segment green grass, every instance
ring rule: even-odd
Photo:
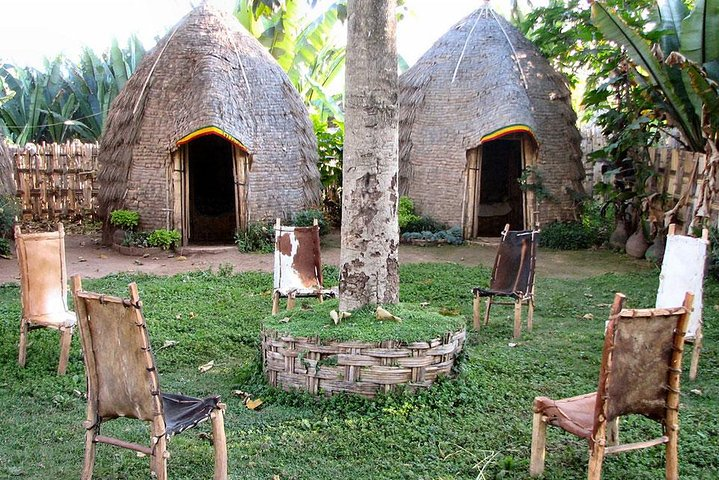
[[[325,399],[270,389],[262,378],[258,352],[260,325],[271,309],[271,275],[259,273],[231,275],[225,270],[168,277],[116,275],[85,282],[85,289],[123,296],[130,280],[138,283],[164,391],[196,395],[220,394],[228,405],[226,420],[231,479],[397,479],[527,479],[533,398],[538,395],[563,397],[595,390],[605,322],[614,291],[626,293],[629,307],[652,306],[658,282],[657,272],[601,276],[581,281],[538,278],[534,331],[512,343],[512,307],[495,307],[489,327],[469,334],[457,377],[415,394],[399,392],[373,400],[341,395]],[[17,285],[2,285],[0,297],[0,478],[78,479],[82,464],[85,378],[78,338],[74,337],[67,376],[57,377],[58,334],[48,331],[31,332],[27,368],[19,369],[16,363],[20,305]],[[696,382],[683,377],[680,418],[680,474],[682,479],[713,479],[719,469],[719,364],[717,355],[719,284],[709,281],[705,293],[705,345]],[[452,264],[402,265],[400,290],[402,302],[429,302],[431,308],[460,313],[445,320],[471,322],[471,287],[488,283],[489,270]],[[207,424],[172,438],[169,472],[172,479],[205,479],[211,477],[212,455],[208,442],[200,435],[210,432]],[[546,479],[584,479],[587,459],[586,443],[553,428],[548,433]],[[663,448],[655,448],[606,458],[604,479],[663,479]],[[130,451],[99,445],[95,479],[148,479],[148,462]],[[138,442],[147,441],[148,429],[138,422],[112,421],[102,431]],[[620,427],[623,440],[629,441],[660,432],[656,424],[641,418],[627,418]],[[264,398],[266,407],[256,413],[245,409],[232,390],[241,389]],[[213,359],[216,367],[201,375],[197,367]],[[336,269],[326,269],[326,278],[336,278]],[[160,349],[167,339],[178,343]],[[691,346],[684,359],[687,368]]]

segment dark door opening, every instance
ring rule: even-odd
[[[511,230],[520,230],[524,228],[523,200],[524,196],[518,181],[522,170],[522,148],[521,141],[517,139],[500,139],[489,142],[480,146],[476,155],[472,156],[478,164],[477,186],[472,207],[474,213],[472,233],[476,236],[498,236],[506,224],[510,224]]]
[[[236,214],[236,200],[233,164],[232,144],[219,136],[209,135],[192,140],[188,145],[189,223],[189,233],[188,242],[196,244],[231,244],[234,240],[234,235],[237,229]]]

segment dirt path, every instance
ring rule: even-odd
[[[260,271],[271,272],[273,268],[273,254],[242,254],[233,246],[184,250],[182,254],[158,253],[147,257],[122,255],[110,248],[101,246],[97,235],[67,234],[66,239],[66,254],[68,275],[79,274],[84,277],[97,278],[119,272],[140,272],[159,275],[173,275],[181,272],[212,269],[217,270],[220,266],[231,265],[235,271]],[[541,249],[538,255],[537,276],[568,278],[585,278],[609,272],[620,273],[641,270],[650,270],[655,268],[647,262],[606,251],[587,251],[561,252]],[[491,268],[496,252],[496,245],[438,246],[425,247],[400,245],[400,263],[449,262],[470,266],[481,265]],[[322,260],[325,264],[339,264],[339,235],[333,234],[323,239]],[[0,259],[0,284],[19,281],[19,273],[16,259]]]

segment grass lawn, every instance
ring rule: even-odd
[[[525,479],[528,475],[532,399],[538,395],[564,397],[596,390],[605,320],[615,291],[626,293],[629,307],[652,307],[658,284],[658,272],[619,275],[609,274],[581,281],[538,278],[534,331],[512,344],[512,307],[494,307],[490,326],[469,334],[457,376],[418,394],[398,393],[372,400],[348,396],[321,398],[269,389],[262,378],[258,352],[260,322],[271,310],[271,275],[262,273],[229,274],[227,269],[165,277],[117,275],[83,282],[87,290],[126,296],[129,281],[138,282],[164,391],[200,396],[218,393],[228,405],[226,423],[231,479]],[[58,334],[48,331],[31,332],[27,368],[21,369],[16,365],[20,307],[18,285],[0,285],[0,478],[69,480],[79,478],[83,456],[85,404],[85,381],[79,339],[74,337],[67,376],[57,377]],[[696,382],[682,377],[680,452],[681,479],[717,479],[719,474],[719,318],[719,284],[709,280],[705,288],[705,345]],[[471,287],[487,284],[490,272],[483,267],[469,268],[453,264],[414,264],[401,267],[401,301],[424,302],[448,312],[456,311],[471,325]],[[208,423],[171,439],[170,479],[211,479],[213,453],[204,435],[210,431]],[[550,427],[545,479],[585,479],[587,443]],[[663,448],[659,447],[606,458],[604,479],[663,479]],[[149,479],[148,461],[127,450],[99,444],[95,479]],[[137,421],[109,421],[102,431],[144,444],[149,430]],[[620,430],[624,441],[641,440],[659,432],[659,425],[641,418],[624,419]],[[232,392],[238,388],[265,399],[264,409],[250,412]],[[196,367],[213,360],[216,367],[203,374]],[[329,268],[324,278],[336,278],[337,271]],[[685,355],[685,373],[688,369],[691,346]],[[162,348],[168,339],[178,343]]]

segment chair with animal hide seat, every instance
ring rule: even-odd
[[[67,302],[67,281],[64,236],[64,229],[62,223],[58,223],[57,231],[37,233],[22,233],[19,225],[14,228],[17,255],[19,264],[21,289],[21,303],[22,307],[20,331],[18,362],[24,368],[26,361],[29,331],[40,328],[56,329],[60,334],[60,352],[57,373],[61,375],[65,374],[69,357],[72,336],[75,325],[75,313],[69,310]]]
[[[84,466],[81,479],[88,480],[92,478],[95,460],[96,444],[103,443],[140,452],[150,457],[151,473],[159,480],[167,480],[167,443],[170,437],[209,419],[211,420],[215,462],[214,480],[227,480],[227,454],[223,412],[224,406],[216,395],[203,399],[161,392],[158,376],[136,283],[129,284],[130,298],[114,297],[83,291],[80,277],[72,276],[72,287],[86,369],[87,387],[87,411]],[[101,426],[105,421],[125,417],[150,422],[151,444],[146,446],[111,437],[101,435]]]
[[[472,289],[474,299],[473,304],[473,323],[476,330],[480,329],[480,309],[482,296],[487,298],[484,316],[484,325],[488,324],[492,304],[515,305],[513,337],[517,338],[521,335],[522,315],[522,305],[526,303],[528,307],[527,320],[527,328],[531,332],[533,324],[534,302],[534,278],[537,246],[539,237],[539,230],[510,231],[508,223],[502,232],[499,246],[493,268],[489,289],[478,287]],[[494,297],[508,297],[514,301],[497,302]]]
[[[655,307],[662,307],[676,305],[681,301],[682,292],[689,290],[695,294],[695,299],[685,340],[694,344],[692,352],[689,374],[691,380],[696,379],[703,336],[703,282],[705,271],[707,251],[709,244],[708,230],[704,229],[700,238],[676,234],[676,225],[670,224],[660,274],[660,278]]]
[[[680,378],[682,365],[683,344],[694,295],[686,292],[682,306],[650,309],[622,309],[624,295],[616,294],[611,310],[604,343],[597,392],[558,400],[536,396],[533,405],[533,427],[531,449],[530,476],[542,476],[544,468],[547,424],[558,427],[589,442],[588,480],[601,479],[602,466],[605,455],[665,444],[666,452],[666,479],[678,479],[678,447]],[[634,443],[620,444],[615,422],[619,417],[632,414],[642,415],[660,423],[664,434],[656,438]]]
[[[317,297],[321,303],[325,297],[335,297],[335,290],[323,288],[323,278],[320,251],[319,223],[315,220],[313,226],[308,227],[282,226],[279,218],[274,226],[275,231],[274,272],[272,313],[276,314],[279,310],[280,298],[287,297],[287,310],[294,308],[296,298],[305,297]]]

